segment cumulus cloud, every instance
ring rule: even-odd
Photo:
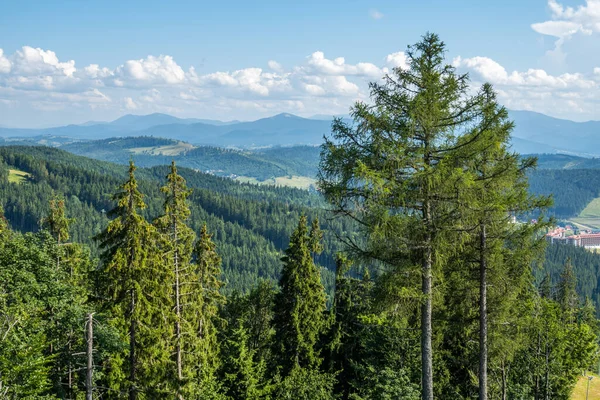
[[[556,38],[555,49],[548,54],[560,58],[564,58],[562,51],[562,47],[564,43],[576,34],[582,34],[589,35],[600,32],[600,0],[585,0],[585,5],[580,5],[576,7],[567,7],[555,0],[548,0],[548,6],[551,12],[551,19],[546,21],[531,24],[531,28],[538,33]]]
[[[335,75],[339,76],[344,75],[358,76],[376,78],[380,78],[386,73],[382,69],[371,63],[360,62],[356,64],[346,64],[344,57],[338,57],[332,60],[325,57],[324,53],[320,51],[316,51],[307,58],[308,67],[304,69],[311,73],[326,75]]]
[[[174,61],[173,57],[169,56],[161,55],[157,57],[151,55],[143,59],[126,61],[125,63],[117,68],[114,75],[122,80],[135,83],[150,84],[154,83],[159,84],[174,84],[184,82],[186,75],[182,68]]]
[[[586,118],[593,118],[595,111],[600,105],[600,68],[596,68],[588,73],[568,73],[553,75],[542,69],[532,69],[508,72],[501,64],[488,57],[480,57],[464,58],[458,57],[453,60],[453,65],[457,68],[471,72],[474,83],[488,82],[493,84],[498,92],[501,102],[509,108],[531,110],[562,117],[581,119]]]
[[[49,50],[46,51],[39,48],[34,48],[24,45],[21,49],[16,51],[11,60],[11,69],[13,73],[24,76],[47,75],[61,75],[71,77],[76,72],[75,61],[71,60],[66,62],[60,62],[54,52]]]
[[[480,78],[493,84],[500,85],[525,86],[530,87],[534,86],[555,89],[566,89],[571,88],[588,89],[596,87],[596,82],[591,79],[587,79],[582,73],[567,73],[554,76],[541,69],[530,69],[522,72],[514,71],[509,74],[504,67],[495,61],[487,57],[476,57],[463,59],[458,57],[453,60],[453,65],[457,67],[465,67],[474,71],[478,74]]]
[[[3,53],[3,49],[0,49],[0,73],[9,73],[11,69],[11,62],[5,57]]]
[[[283,68],[281,64],[276,61],[272,60],[269,60],[268,63],[268,67],[272,70],[276,72],[283,72]]]
[[[364,60],[349,62],[343,57],[328,58],[321,50],[314,52],[289,69],[284,68],[276,60],[268,60],[266,69],[252,66],[230,71],[197,71],[194,67],[180,66],[172,56],[160,55],[125,61],[115,68],[109,68],[98,64],[76,67],[73,60],[66,61],[50,50],[25,46],[9,56],[0,48],[0,99],[3,104],[27,104],[34,108],[47,110],[66,109],[70,106],[111,109],[121,112],[126,109],[141,113],[156,112],[187,112],[193,116],[200,108],[205,113],[214,113],[211,118],[241,118],[258,113],[283,112],[315,114],[344,114],[356,100],[368,100],[368,82],[379,80],[393,68],[409,69],[409,60],[405,52],[392,52],[375,63]],[[479,56],[468,58],[456,57],[452,62],[455,67],[470,72],[475,83],[492,82],[499,92],[501,100],[509,107],[535,110],[555,115],[562,113],[577,113],[593,116],[600,103],[600,66],[592,71],[554,75],[543,69],[528,69],[520,71],[509,71],[498,62],[488,57]],[[563,10],[560,18],[572,14]],[[552,25],[546,25],[550,33]]]
[[[408,59],[406,53],[402,52],[395,52],[397,53],[393,53],[386,56],[386,62],[389,66],[393,68],[397,68],[408,69],[409,65],[408,64]]]

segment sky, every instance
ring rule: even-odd
[[[58,1],[4,0],[0,5],[0,127],[42,127],[115,119],[125,114],[167,113],[175,116],[229,120],[252,120],[284,112],[302,116],[346,114],[356,101],[369,101],[368,82],[377,81],[396,67],[407,68],[405,49],[427,32],[436,32],[447,45],[446,61],[470,75],[473,89],[485,82],[493,83],[501,101],[508,109],[529,110],[576,121],[600,120],[600,0],[507,0],[497,2],[474,0],[368,1],[356,0],[252,1],[111,1]]]

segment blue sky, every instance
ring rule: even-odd
[[[487,80],[495,85],[503,102],[512,109],[528,109],[575,120],[600,119],[600,44],[600,0],[540,0],[488,2],[470,0],[442,1],[270,1],[253,2],[232,0],[226,2],[188,1],[6,1],[0,7],[0,126],[44,126],[112,119],[126,113],[166,112],[177,116],[228,119],[254,119],[285,111],[301,115],[345,113],[356,100],[368,100],[367,82],[376,80],[395,66],[402,66],[404,49],[427,31],[437,32],[448,45],[448,62],[471,74],[475,86]]]

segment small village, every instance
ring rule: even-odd
[[[546,239],[551,243],[558,243],[567,244],[588,249],[600,249],[600,232],[589,230],[581,230],[571,225],[567,225],[563,227],[555,227],[546,234]]]

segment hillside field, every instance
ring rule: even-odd
[[[308,189],[312,186],[316,185],[316,179],[304,176],[282,176],[269,179],[262,181],[256,179],[251,177],[245,176],[240,176],[236,178],[236,180],[243,183],[247,183],[265,185],[281,186],[290,187],[301,189]]]
[[[15,169],[9,169],[9,174],[8,178],[9,182],[19,184],[25,182],[30,176],[30,174],[24,171],[19,170]]]
[[[595,198],[583,209],[577,217],[569,219],[570,221],[577,225],[581,228],[586,229],[600,229],[600,198]]]
[[[580,377],[575,387],[571,396],[571,400],[586,400],[586,395],[588,380],[588,374]],[[590,374],[594,377],[589,383],[589,390],[588,399],[600,399],[600,377],[595,374]]]

